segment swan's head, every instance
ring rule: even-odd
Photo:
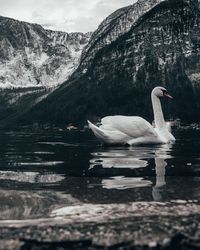
[[[158,97],[167,97],[171,99],[173,99],[173,98],[164,87],[155,87],[152,91],[152,95],[154,95]]]

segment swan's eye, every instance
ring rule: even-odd
[[[169,94],[167,90],[163,89],[161,89],[162,91],[163,96],[165,96]]]

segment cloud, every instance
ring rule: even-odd
[[[14,18],[19,20],[41,24],[46,28],[56,30],[60,30],[68,32],[74,32],[79,31],[84,32],[91,31],[95,30],[103,19],[107,17],[111,13],[119,8],[129,5],[137,0],[70,0],[0,0],[0,15]]]

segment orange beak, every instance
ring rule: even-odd
[[[173,99],[173,98],[168,92],[164,92],[164,96],[168,97],[169,99]]]

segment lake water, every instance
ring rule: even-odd
[[[172,145],[133,147],[103,147],[90,132],[42,131],[25,131],[21,130],[12,131],[0,131],[0,222],[7,221],[26,220],[30,222],[35,219],[52,218],[57,215],[62,216],[62,208],[75,208],[90,205],[98,206],[100,204],[124,204],[138,202],[165,202],[169,204],[175,202],[198,202],[200,198],[200,130],[194,129],[182,129],[174,132],[177,139],[176,143]]]

